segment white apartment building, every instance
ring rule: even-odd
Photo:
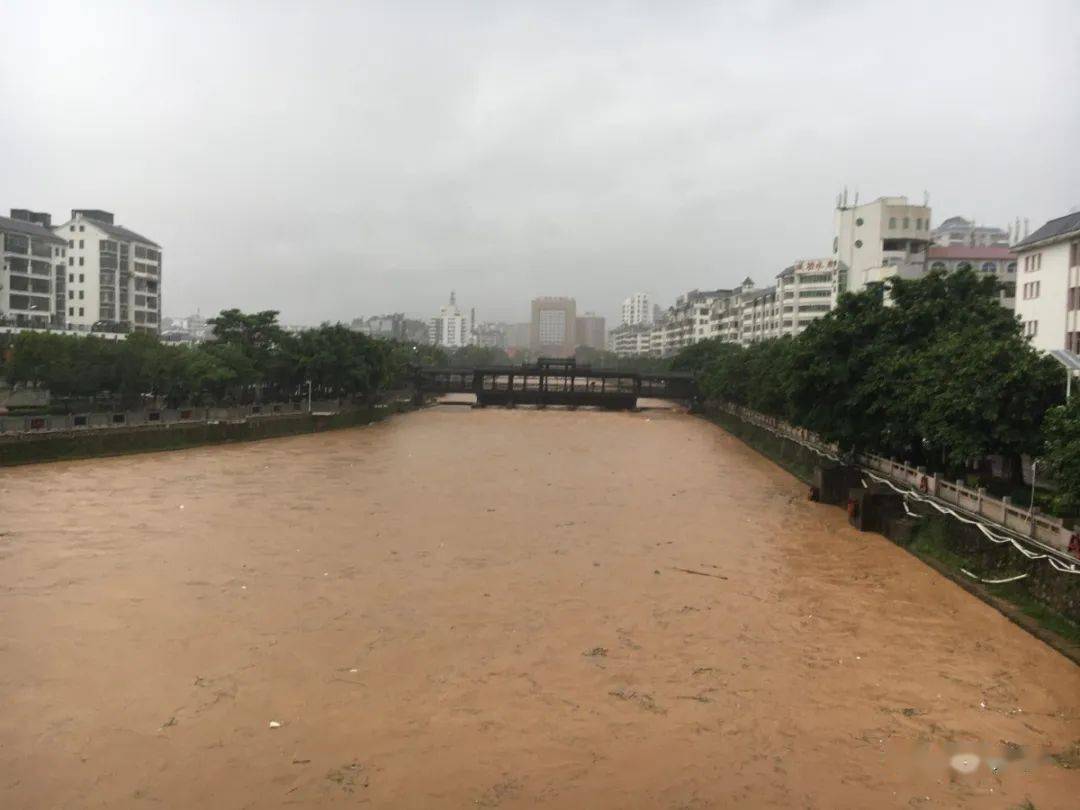
[[[777,327],[777,336],[786,335],[795,336],[801,333],[815,320],[822,317],[834,308],[838,297],[839,271],[837,259],[801,259],[777,275],[776,287],[779,312]]]
[[[872,202],[849,207],[843,199],[839,202],[834,219],[833,258],[838,261],[838,291],[861,292],[869,283],[880,282],[890,277],[917,278],[926,273],[927,249],[931,241],[930,207],[910,205],[905,197],[882,197]]]
[[[989,246],[931,246],[928,251],[929,270],[948,273],[967,268],[984,275],[994,275],[1004,287],[998,294],[999,304],[1008,309],[1014,309],[1017,277],[1017,257],[1010,247],[993,245]]]
[[[654,319],[652,307],[647,293],[639,292],[623,300],[622,305],[622,325],[629,325],[652,324]]]
[[[69,222],[53,227],[53,234],[67,241],[66,321],[69,328],[87,332],[96,326],[106,330],[117,328],[157,333],[160,329],[162,269],[161,247],[151,240],[115,223],[113,213],[96,209],[73,209]]]
[[[932,231],[932,240],[935,245],[946,247],[1008,247],[1010,242],[1009,232],[1004,229],[990,226],[979,226],[973,221],[960,216],[955,216],[947,219]]]
[[[434,345],[442,346],[448,348],[460,348],[475,344],[475,338],[472,313],[466,315],[457,307],[455,293],[451,292],[449,303],[440,307],[439,313],[429,321],[429,342]]]
[[[23,209],[11,209],[11,217],[0,217],[0,254],[2,261],[0,268],[0,325],[43,328],[64,328],[62,302],[65,281],[64,269],[67,246],[65,241],[55,236],[50,229],[50,215]]]
[[[623,324],[608,332],[607,349],[621,357],[647,356],[651,353],[652,324]]]
[[[678,297],[675,304],[654,324],[650,341],[650,353],[655,356],[666,357],[672,356],[685,347],[712,337],[712,310],[715,302],[730,296],[733,291],[720,289],[709,291],[694,290]]]
[[[1080,354],[1080,211],[1050,221],[1013,247],[1018,265],[1015,311],[1032,346],[1041,350],[1067,349]]]

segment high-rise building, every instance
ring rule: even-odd
[[[62,328],[65,322],[63,305],[67,243],[52,233],[50,214],[12,208],[10,217],[0,217],[0,254],[3,260],[0,269],[0,324],[42,328]]]
[[[930,223],[931,209],[927,206],[910,205],[905,197],[884,197],[862,205],[848,206],[843,196],[836,207],[833,249],[833,258],[838,261],[837,292],[860,292],[870,283],[879,282],[891,277],[916,278],[926,273],[927,248],[931,242]]]
[[[158,332],[160,328],[162,271],[162,250],[157,243],[126,228],[116,225],[112,213],[96,209],[72,209],[70,221],[53,228],[54,234],[67,241],[67,270],[66,320],[69,328],[85,331],[93,329]]]
[[[429,321],[429,342],[435,345],[451,348],[459,348],[475,344],[475,336],[473,326],[473,314],[464,314],[457,306],[455,293],[451,291],[449,303],[440,307],[439,313]]]
[[[1007,230],[995,227],[976,225],[974,221],[960,216],[955,216],[947,219],[932,231],[932,238],[935,245],[947,247],[1009,247],[1009,234]]]
[[[576,318],[576,346],[583,346],[600,350],[605,349],[606,335],[606,322],[604,317],[591,313],[586,313]]]
[[[1065,349],[1080,354],[1080,211],[1051,220],[1014,246],[1017,262],[1015,311],[1032,345],[1041,350]]]
[[[629,325],[650,324],[654,321],[653,309],[650,305],[648,293],[640,292],[632,295],[622,301],[622,325]]]
[[[530,349],[536,356],[568,357],[573,356],[576,345],[576,303],[574,299],[561,297],[543,297],[532,300],[530,328]]]
[[[837,260],[823,258],[803,260],[794,263],[777,276],[776,284],[779,319],[776,336],[800,334],[812,322],[828,313],[835,305],[837,297]]]

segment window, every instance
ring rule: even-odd
[[[1071,267],[1080,266],[1080,241],[1070,243],[1070,255],[1069,266]]]
[[[903,220],[903,229],[906,229],[905,230],[910,228],[910,218],[908,217],[904,217]]]
[[[84,310],[83,306],[78,308],[78,313],[80,317],[84,316]]]
[[[74,291],[69,290],[68,293],[68,300],[74,300]]]
[[[69,283],[74,283],[74,273],[70,274],[68,279]]]
[[[861,248],[863,244],[862,240],[856,240],[855,243],[855,247],[857,248]]]
[[[83,289],[78,291],[78,296],[79,300],[84,300],[84,293]]]
[[[1014,260],[1007,265],[1007,273],[1015,274],[1017,269],[1017,264]]]
[[[931,266],[931,271],[936,272],[936,271],[945,272],[946,268],[945,263],[940,261],[935,261]]]
[[[80,224],[79,227],[79,231],[81,232],[85,231],[85,226]]]
[[[68,243],[68,247],[70,248],[74,248],[75,244],[74,245],[74,240],[69,240]]]
[[[996,273],[996,266],[994,262],[987,261],[982,264],[981,269],[983,273]]]
[[[69,307],[68,311],[69,315],[73,317],[75,313],[73,307]]]
[[[1068,290],[1067,301],[1068,301],[1067,308],[1069,310],[1080,310],[1080,287],[1076,287],[1074,286]]]
[[[74,224],[70,226],[70,230],[71,232],[75,232],[76,229]]]
[[[889,229],[891,230],[896,228],[897,221],[897,217],[890,217],[889,222]]]
[[[79,256],[78,262],[79,266],[84,266],[84,257]]]
[[[79,276],[79,282],[84,284],[85,280],[85,274],[80,273]]]
[[[84,248],[84,240],[80,239],[79,242],[79,248],[82,249]]]
[[[69,257],[69,266],[74,266],[74,257]]]
[[[917,218],[916,221],[916,230],[922,230],[923,228],[922,224],[923,220],[921,218]]]

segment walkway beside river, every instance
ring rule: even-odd
[[[368,805],[373,807],[820,808],[1072,806],[1080,792],[1080,669],[882,537],[849,529],[842,510],[807,502],[805,486],[713,425],[681,413],[475,409],[442,405],[363,428],[244,444],[0,470],[0,807],[266,808]]]

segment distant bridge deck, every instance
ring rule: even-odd
[[[596,369],[561,360],[541,360],[538,364],[517,366],[497,366],[477,368],[448,368],[420,367],[415,370],[416,395],[448,393],[464,393],[475,394],[479,406],[495,405],[512,406],[519,404],[536,405],[591,406],[612,409],[635,409],[639,397],[679,400],[690,400],[696,396],[696,386],[692,374],[679,372],[649,373],[608,369]]]

